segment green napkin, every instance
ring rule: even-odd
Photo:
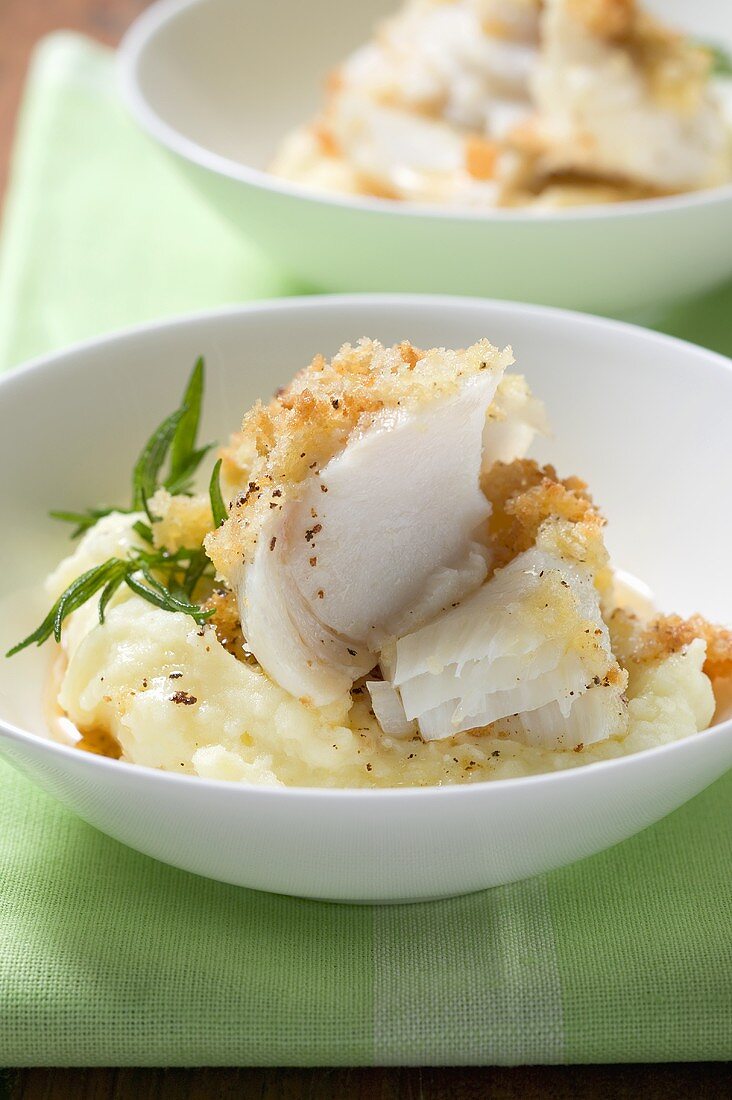
[[[131,123],[117,96],[112,54],[81,37],[62,33],[47,38],[36,53],[22,110],[4,226],[0,270],[0,368],[98,333],[156,318],[248,299],[277,296],[300,288],[272,266],[260,252],[232,232],[224,219],[197,197],[172,163]]]
[[[4,764],[0,764],[0,1063],[7,1065],[491,1064],[718,1059],[732,1058],[731,774],[652,829],[602,855],[544,877],[441,903],[379,908],[332,906],[236,889],[174,870],[128,850],[78,820]],[[115,99],[110,55],[80,38],[64,35],[45,41],[34,63],[23,113],[0,262],[0,363],[4,365],[95,332],[167,313],[291,290],[291,283],[231,233],[185,184],[165,157],[134,130]],[[731,349],[728,290],[663,322],[687,333],[712,332],[717,345]]]

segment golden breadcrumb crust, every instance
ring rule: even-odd
[[[494,178],[498,165],[498,160],[500,153],[500,146],[495,142],[476,134],[469,134],[466,139],[465,154],[465,167],[469,175],[478,180],[489,180]]]
[[[482,489],[493,507],[488,523],[488,543],[492,554],[491,567],[493,571],[506,565],[518,555],[535,545],[540,532],[553,537],[560,553],[563,547],[568,555],[589,565],[596,577],[597,587],[603,592],[609,588],[611,579],[602,534],[605,520],[592,502],[585,483],[575,476],[559,479],[553,465],[540,466],[532,459],[518,459],[510,463],[496,462],[483,478]]]
[[[239,431],[231,434],[227,445],[219,451],[219,456],[223,462],[220,471],[220,481],[222,494],[227,501],[231,500],[236,493],[239,487],[246,484],[257,457],[256,445],[253,436]]]
[[[708,644],[704,671],[712,681],[732,677],[732,630],[712,624],[699,615],[684,619],[677,615],[658,615],[646,623],[625,609],[616,609],[609,618],[608,625],[610,630],[613,648],[622,663],[650,664],[678,652],[699,637]]]
[[[463,380],[486,370],[498,372],[514,361],[510,348],[501,351],[484,339],[465,351],[432,350],[422,351],[405,342],[389,347],[365,338],[356,345],[344,345],[330,362],[320,354],[265,406],[259,401],[245,417],[240,431],[223,454],[228,476],[241,464],[240,454],[247,455],[247,483],[231,503],[229,519],[205,540],[206,549],[220,574],[226,578],[253,556],[259,531],[271,511],[282,507],[297,485],[314,475],[345,447],[352,433],[367,429],[379,413],[400,408],[414,408],[457,392]]]
[[[543,545],[553,543],[558,552],[571,559],[586,562],[595,574],[595,582],[603,598],[613,652],[621,665],[655,663],[681,650],[698,637],[708,644],[704,671],[712,681],[732,677],[732,630],[711,624],[698,614],[686,620],[677,615],[660,615],[647,622],[622,608],[608,609],[612,596],[612,576],[602,534],[605,521],[593,503],[585,483],[575,476],[560,480],[551,465],[540,467],[534,460],[518,459],[511,463],[496,463],[484,478],[483,488],[494,509],[489,520],[489,543],[492,553],[492,570],[502,567],[540,540]]]
[[[490,575],[535,545],[567,561],[588,565],[602,599],[611,592],[612,576],[602,535],[604,520],[592,502],[585,483],[575,476],[560,480],[553,465],[539,466],[533,459],[517,459],[510,463],[496,462],[482,479],[482,487],[493,508],[488,521],[488,545],[491,552]],[[623,691],[627,685],[627,674],[613,658],[609,666],[607,651],[598,639],[596,624],[577,619],[576,606],[563,580],[549,574],[536,594],[537,611],[548,636],[568,633],[569,624],[575,624],[571,643],[596,675],[593,686],[613,686]]]

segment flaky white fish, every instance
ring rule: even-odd
[[[543,412],[522,381],[501,381],[512,356],[483,340],[464,351],[437,349],[423,353],[403,344],[390,349],[370,340],[344,349],[329,363],[319,359],[267,408],[257,407],[244,423],[243,436],[256,438],[256,456],[242,491],[234,499],[229,520],[206,543],[217,569],[237,594],[245,643],[270,676],[290,692],[320,705],[339,697],[376,664],[385,641],[415,629],[480,586],[487,573],[486,522],[492,508],[480,485],[485,456],[515,456],[543,425]]]

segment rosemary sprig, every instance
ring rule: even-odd
[[[176,430],[184,415],[185,409],[181,408],[168,416],[158,427],[146,443],[133,469],[133,491],[132,506],[133,510],[144,509],[151,520],[148,502],[158,488],[160,471],[170,449]]]
[[[72,531],[71,538],[76,539],[97,523],[101,519],[115,511],[124,511],[124,509],[117,509],[113,507],[101,507],[97,508],[90,508],[83,512],[79,512],[55,510],[49,513],[50,517],[63,522],[74,524],[76,528]]]
[[[198,605],[176,596],[164,585],[157,580],[147,569],[141,569],[140,574],[145,581],[144,585],[136,572],[130,572],[125,577],[125,582],[131,590],[159,608],[172,612],[181,612],[190,616],[199,625],[203,625],[213,613],[213,609],[204,610]]]
[[[132,549],[128,559],[112,558],[86,572],[74,580],[60,596],[37,629],[6,653],[9,658],[31,644],[41,645],[52,636],[59,643],[64,620],[101,590],[98,608],[100,624],[105,621],[105,613],[110,600],[123,583],[155,606],[168,611],[186,613],[199,625],[203,625],[212,614],[212,610],[204,610],[191,600],[195,586],[210,564],[206,561],[202,550],[180,550],[171,556],[164,550],[149,553]],[[177,573],[184,579],[188,573],[192,562],[196,563],[194,580],[176,586],[182,593],[171,591]],[[157,578],[152,570],[166,575],[166,583]]]
[[[126,563],[119,559],[113,558],[98,566],[87,571],[74,580],[62,594],[50,610],[38,628],[26,638],[11,649],[6,655],[10,657],[33,643],[41,646],[51,635],[60,642],[62,624],[66,617],[81,606],[101,588],[105,588],[121,574],[126,567]],[[104,609],[100,610],[100,618]]]
[[[106,609],[111,599],[114,595],[125,579],[126,573],[121,570],[116,574],[105,584],[101,594],[98,605],[98,612],[100,625],[105,622],[105,615]]]
[[[200,420],[204,386],[204,359],[199,357],[190,376],[183,399],[181,407],[183,414],[177,426],[170,448],[170,472],[164,484],[166,489],[172,494],[180,494],[189,492],[193,478],[202,460],[211,448],[212,444],[196,449],[196,442]]]
[[[217,528],[228,518],[228,512],[222,496],[220,485],[220,472],[222,461],[219,457],[213,468],[209,486],[209,493],[212,513],[215,528]]]
[[[151,527],[142,520],[138,520],[133,525],[133,530],[146,542],[152,545],[153,543],[153,535]]]
[[[75,525],[70,538],[76,539],[94,526],[97,521],[114,511],[125,512],[144,510],[152,523],[154,519],[150,514],[148,502],[160,486],[164,487],[172,494],[189,494],[196,473],[204,457],[211,450],[213,443],[197,448],[196,441],[200,420],[205,380],[205,365],[203,357],[198,358],[191,373],[179,408],[164,419],[146,442],[133,468],[131,506],[89,508],[82,512],[55,510],[50,513],[52,518]],[[160,476],[167,459],[169,468],[166,476]],[[152,536],[141,536],[151,543]]]
[[[189,615],[198,625],[204,624],[213,613],[195,602],[195,590],[203,578],[213,577],[213,568],[202,546],[191,548],[184,547],[172,552],[154,545],[153,526],[156,521],[150,510],[149,501],[161,485],[173,494],[189,494],[197,468],[212,445],[197,448],[196,441],[200,420],[204,386],[204,361],[199,357],[190,376],[179,408],[165,418],[148,439],[134,466],[132,481],[132,502],[130,508],[96,507],[83,512],[53,511],[52,517],[75,525],[71,538],[76,538],[113,511],[127,512],[144,510],[149,522],[139,519],[131,526],[145,545],[130,548],[126,558],[113,557],[76,578],[61,595],[36,630],[7,653],[8,658],[32,644],[42,645],[51,636],[60,642],[63,623],[67,617],[98,593],[99,622],[103,624],[109,603],[123,584],[156,607]],[[216,525],[227,516],[218,481],[220,461],[214,467],[210,488],[212,508]],[[167,476],[161,475],[167,461]]]
[[[182,580],[181,586],[187,597],[191,598],[199,581],[205,576],[213,576],[213,567],[203,547],[191,554],[191,555]]]

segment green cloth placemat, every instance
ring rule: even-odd
[[[495,1064],[732,1058],[732,896],[730,884],[732,774],[652,829],[600,856],[548,876],[443,903],[379,908],[342,907],[275,897],[226,886],[168,868],[121,846],[78,820],[4,764],[0,764],[0,1065]],[[116,101],[109,54],[73,35],[47,39],[35,61],[23,113],[0,262],[0,366],[112,327],[182,310],[290,291],[292,284],[234,236],[183,182],[165,156],[134,130]],[[664,325],[700,337],[710,331],[717,346],[732,350],[729,289],[665,318]]]
[[[212,207],[199,199],[173,164],[132,124],[117,97],[113,55],[78,35],[55,34],[44,41],[35,56],[23,106],[4,223],[0,269],[0,368],[89,336],[155,318],[253,298],[276,296],[301,290],[293,281],[274,268],[259,251],[236,235]]]

